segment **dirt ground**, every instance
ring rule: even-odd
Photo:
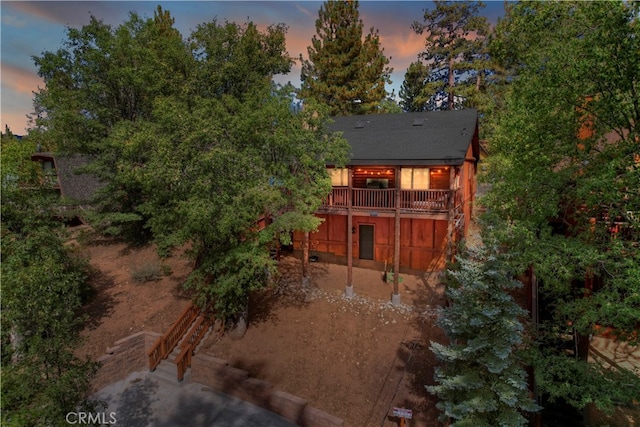
[[[250,326],[243,340],[234,341],[227,336],[221,338],[211,337],[202,350],[229,361],[232,365],[249,371],[252,376],[272,383],[276,388],[309,399],[309,404],[345,419],[347,426],[396,426],[398,421],[388,416],[395,406],[413,410],[414,421],[405,425],[436,425],[435,400],[425,392],[424,385],[432,383],[434,359],[428,348],[430,339],[442,340],[441,331],[434,325],[435,307],[442,302],[441,289],[434,285],[428,285],[419,277],[403,275],[400,289],[403,305],[394,308],[390,303],[392,286],[383,281],[381,272],[354,268],[354,298],[347,299],[343,297],[346,280],[346,267],[318,262],[311,264],[312,285],[308,288],[301,287],[300,261],[289,256],[281,261],[281,277],[279,286],[255,298],[250,309]]]
[[[437,413],[435,399],[425,391],[424,384],[432,384],[434,359],[428,348],[430,340],[443,340],[442,333],[434,324],[435,308],[442,303],[442,289],[437,285],[436,273],[427,278],[403,275],[399,290],[402,298],[402,306],[394,307],[389,303],[393,285],[383,282],[381,272],[354,268],[353,284],[356,295],[351,300],[343,297],[346,280],[346,267],[319,262],[311,264],[312,284],[306,288],[301,286],[299,260],[286,256],[280,263],[281,274],[275,286],[252,298],[249,327],[244,338],[234,341],[227,337],[210,336],[200,349],[225,359],[235,366],[249,371],[252,376],[272,383],[275,388],[309,400],[309,404],[346,420],[345,426],[397,426],[398,420],[389,416],[394,406],[413,410],[413,418],[406,426],[436,425]],[[159,263],[154,247],[134,248],[100,239],[87,230],[80,228],[74,230],[76,237],[70,244],[79,246],[79,251],[89,257],[93,271],[91,281],[96,293],[85,309],[90,319],[82,333],[86,341],[78,353],[97,359],[117,340],[145,329],[163,333],[189,302],[180,287],[190,270],[190,262],[178,254],[162,262],[170,267],[171,273],[158,280],[141,283],[133,279],[134,273],[145,266]]]
[[[161,265],[154,247],[133,248],[124,243],[119,243],[96,236],[89,228],[81,226],[71,230],[74,237],[68,244],[76,246],[80,255],[88,258],[91,272],[90,281],[94,294],[83,310],[88,319],[81,334],[84,339],[84,343],[77,353],[82,356],[89,356],[94,360],[105,354],[105,350],[118,340],[140,331],[148,330],[162,333],[175,321],[189,301],[180,287],[190,270],[190,262],[178,254],[162,262],[171,271],[171,275],[161,275],[160,280],[144,282],[134,281],[134,274],[141,269]]]

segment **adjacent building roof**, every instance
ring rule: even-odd
[[[479,159],[477,112],[474,108],[450,111],[436,111],[413,113],[383,114],[335,117],[329,129],[333,131],[340,131],[351,146],[351,158],[348,165],[407,165],[459,165],[464,162],[468,148],[472,144],[475,161]]]
[[[91,160],[88,157],[80,155],[63,156],[50,153],[43,153],[39,152],[32,155],[31,159],[35,161],[52,160],[54,163],[57,175],[61,196],[77,202],[84,203],[89,202],[95,193],[105,185],[93,174],[82,172],[82,168],[87,166]]]
[[[55,162],[62,196],[80,202],[88,202],[99,189],[103,188],[105,184],[98,179],[95,175],[81,172],[81,168],[86,167],[90,161],[87,157],[79,155],[71,156],[55,156]]]

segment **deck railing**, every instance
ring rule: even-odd
[[[197,346],[204,336],[212,324],[211,319],[205,315],[201,315],[197,319],[180,346],[181,351],[175,360],[177,367],[177,377],[178,381],[182,381],[187,368],[191,366],[191,360]]]
[[[402,211],[416,213],[437,213],[448,212],[448,202],[452,192],[448,190],[400,190],[400,207]],[[351,189],[351,207],[355,210],[361,210],[392,211],[396,209],[396,189]],[[345,188],[333,188],[331,192],[323,202],[321,209],[346,210],[349,206],[349,190]],[[461,200],[461,191],[457,190],[454,195],[456,204]]]
[[[450,195],[450,190],[401,190],[401,207],[403,210],[407,210],[415,212],[446,212],[448,208],[448,203]]]
[[[149,368],[151,371],[155,370],[162,360],[167,357],[187,331],[197,316],[200,310],[193,303],[189,303],[178,319],[166,333],[156,341],[148,353],[149,363]]]

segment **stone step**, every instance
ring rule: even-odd
[[[183,383],[187,383],[190,382],[190,370],[188,369],[184,376],[183,382],[178,381],[177,376],[177,365],[172,362],[167,360],[163,360],[158,366],[155,371],[152,372],[152,375],[158,380],[174,386],[178,386]]]

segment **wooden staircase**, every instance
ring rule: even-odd
[[[191,365],[191,359],[198,345],[213,326],[213,316],[208,312],[202,312],[191,302],[164,335],[159,338],[148,352],[149,368],[152,372],[158,368],[160,376],[169,379],[175,375],[178,381],[183,381],[188,369]]]

